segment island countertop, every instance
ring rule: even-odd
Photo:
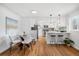
[[[53,31],[49,31],[45,33],[71,33],[69,32],[59,32]]]

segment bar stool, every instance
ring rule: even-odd
[[[58,44],[63,44],[63,42],[64,38],[63,40],[64,35],[58,35],[57,45]]]
[[[56,35],[51,35],[50,45],[51,44],[55,44],[56,42]]]

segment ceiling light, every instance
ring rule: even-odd
[[[32,9],[32,13],[35,14],[38,12],[34,10],[33,11]]]

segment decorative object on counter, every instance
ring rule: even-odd
[[[66,38],[65,37],[64,43],[68,46],[72,46],[74,43],[75,45],[74,41],[70,40],[72,39]]]
[[[26,36],[26,34],[27,33],[23,32],[23,36]]]

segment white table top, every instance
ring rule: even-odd
[[[13,41],[13,43],[17,43],[22,41],[20,40],[17,40]]]

